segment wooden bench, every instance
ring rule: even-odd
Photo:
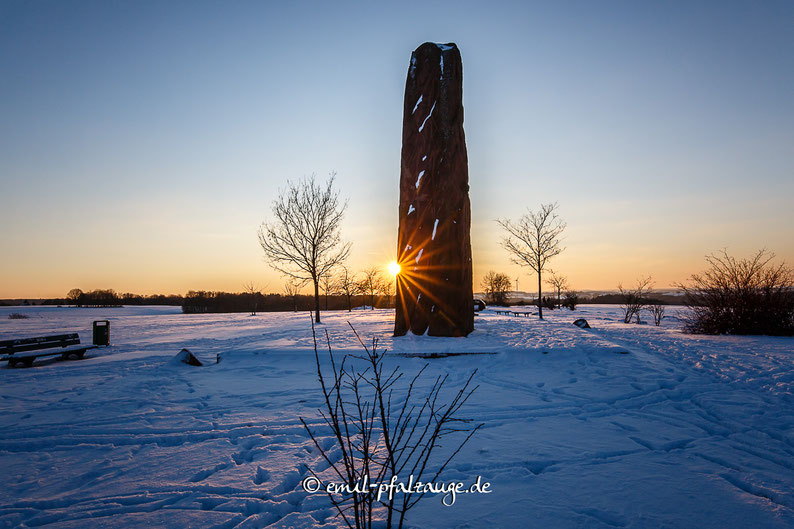
[[[521,316],[528,317],[534,314],[535,313],[529,312],[523,312],[507,310],[495,310],[496,315],[505,315],[509,316],[511,315],[515,317]]]
[[[57,335],[20,339],[0,341],[0,361],[8,361],[8,367],[14,367],[20,363],[27,367],[31,367],[36,358],[59,355],[63,361],[73,355],[78,359],[82,359],[86,350],[97,348],[97,345],[80,344],[80,339],[78,333],[71,333]]]

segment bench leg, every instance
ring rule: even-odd
[[[85,350],[83,350],[76,353],[77,360],[78,359],[82,359],[84,358]]]
[[[8,366],[11,368],[15,368],[17,364],[17,360],[13,358],[10,358],[8,361]]]
[[[31,357],[23,360],[24,366],[27,367],[32,367],[35,357]]]

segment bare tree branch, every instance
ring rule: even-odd
[[[413,378],[406,389],[395,394],[395,384],[403,377],[398,365],[384,373],[384,351],[379,351],[377,338],[368,346],[350,325],[364,352],[361,356],[346,356],[337,367],[327,331],[326,336],[330,374],[323,370],[317,345],[315,330],[312,323],[315,351],[315,364],[325,405],[320,411],[321,417],[330,430],[334,443],[330,446],[319,439],[317,434],[302,417],[301,422],[325,463],[338,478],[352,487],[365,481],[372,484],[387,482],[407,470],[416,481],[427,480],[424,476],[432,474],[431,482],[437,478],[483,424],[469,426],[470,421],[459,417],[459,412],[477,387],[471,385],[477,370],[472,372],[465,384],[457,390],[451,400],[444,402],[442,395],[449,375],[437,376],[427,392],[417,403],[415,396],[427,364]],[[426,493],[410,492],[379,500],[375,487],[339,497],[330,496],[332,504],[348,527],[371,528],[375,510],[385,511],[385,528],[403,527],[406,515]],[[465,434],[463,440],[454,445],[440,465],[434,463],[432,456],[443,440],[456,434]],[[357,365],[347,362],[348,358],[358,361]],[[342,457],[331,457],[338,451]]]

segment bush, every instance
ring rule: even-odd
[[[638,279],[635,286],[630,288],[624,288],[622,284],[618,284],[618,288],[621,301],[621,310],[623,311],[624,323],[629,324],[636,316],[636,322],[641,324],[640,315],[641,310],[647,306],[650,302],[648,296],[651,292],[653,283],[650,276]]]
[[[481,286],[489,304],[493,305],[506,306],[508,303],[508,295],[512,285],[509,276],[503,273],[498,273],[494,271],[489,271],[484,277],[481,283]]]
[[[720,254],[707,256],[708,269],[701,274],[692,275],[688,284],[678,284],[684,293],[684,304],[692,310],[685,322],[685,330],[690,333],[753,335],[794,335],[794,271],[783,263],[776,265],[771,262],[774,255],[762,249],[749,259],[736,259],[724,250]]]
[[[567,291],[565,294],[562,305],[572,311],[576,310],[576,307],[579,303],[579,297],[577,293],[573,291]]]
[[[29,317],[28,315],[20,313],[13,313],[9,314],[8,319],[28,319]]]
[[[648,312],[651,314],[655,325],[659,327],[663,318],[664,320],[665,307],[662,303],[657,300],[652,300],[649,304],[647,308]]]

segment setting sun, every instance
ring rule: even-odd
[[[393,261],[389,263],[388,267],[388,271],[391,275],[395,277],[400,273],[401,269],[401,268],[400,264],[395,261]]]

